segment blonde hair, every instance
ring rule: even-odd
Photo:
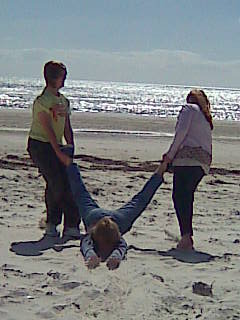
[[[100,219],[90,231],[90,234],[93,240],[97,243],[98,243],[99,239],[101,239],[107,244],[110,246],[114,247],[119,241],[121,236],[117,224],[108,217],[103,217],[105,218]]]
[[[207,97],[207,96],[203,90],[191,90],[188,96],[189,98],[189,102],[196,103],[200,108],[206,119],[209,123],[212,131],[213,129],[213,122],[211,113],[210,108],[210,103]]]

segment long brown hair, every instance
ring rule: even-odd
[[[213,121],[210,109],[210,103],[207,96],[203,90],[191,90],[189,94],[187,100],[189,102],[196,103],[200,108],[206,119],[209,123],[212,131],[213,129]]]

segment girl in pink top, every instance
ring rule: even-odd
[[[203,90],[192,90],[187,97],[187,104],[182,109],[179,114],[175,130],[175,137],[168,151],[163,156],[163,160],[172,164],[174,173],[173,178],[173,190],[172,197],[180,228],[181,238],[176,248],[188,250],[193,248],[193,237],[192,221],[193,211],[194,193],[203,176],[209,172],[210,166],[212,159],[212,132],[213,126],[209,100]]]

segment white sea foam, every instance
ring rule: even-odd
[[[70,100],[72,110],[82,112],[104,112],[140,114],[144,116],[153,115],[165,118],[172,117],[176,117],[181,107],[185,102],[187,94],[193,87],[189,86],[167,86],[155,84],[118,83],[110,82],[101,82],[68,80],[65,87],[62,91]],[[14,108],[23,109],[31,107],[33,100],[41,91],[44,84],[40,79],[6,79],[0,78],[0,108]],[[203,88],[208,96],[211,103],[213,116],[215,119],[224,120],[236,120],[240,121],[240,106],[239,101],[240,89],[218,88],[212,88]]]

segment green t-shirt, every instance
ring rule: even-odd
[[[65,98],[65,96],[60,93],[58,97],[53,94],[46,88],[45,88],[40,96],[36,98],[33,104],[32,115],[32,123],[29,135],[32,139],[38,140],[42,142],[49,142],[48,136],[38,119],[38,112],[45,112],[50,115],[52,127],[55,133],[58,144],[62,144],[64,134],[65,122],[65,116],[60,116],[54,117],[53,113],[50,109],[57,104],[63,104],[66,108],[69,115],[70,112],[69,100]]]

